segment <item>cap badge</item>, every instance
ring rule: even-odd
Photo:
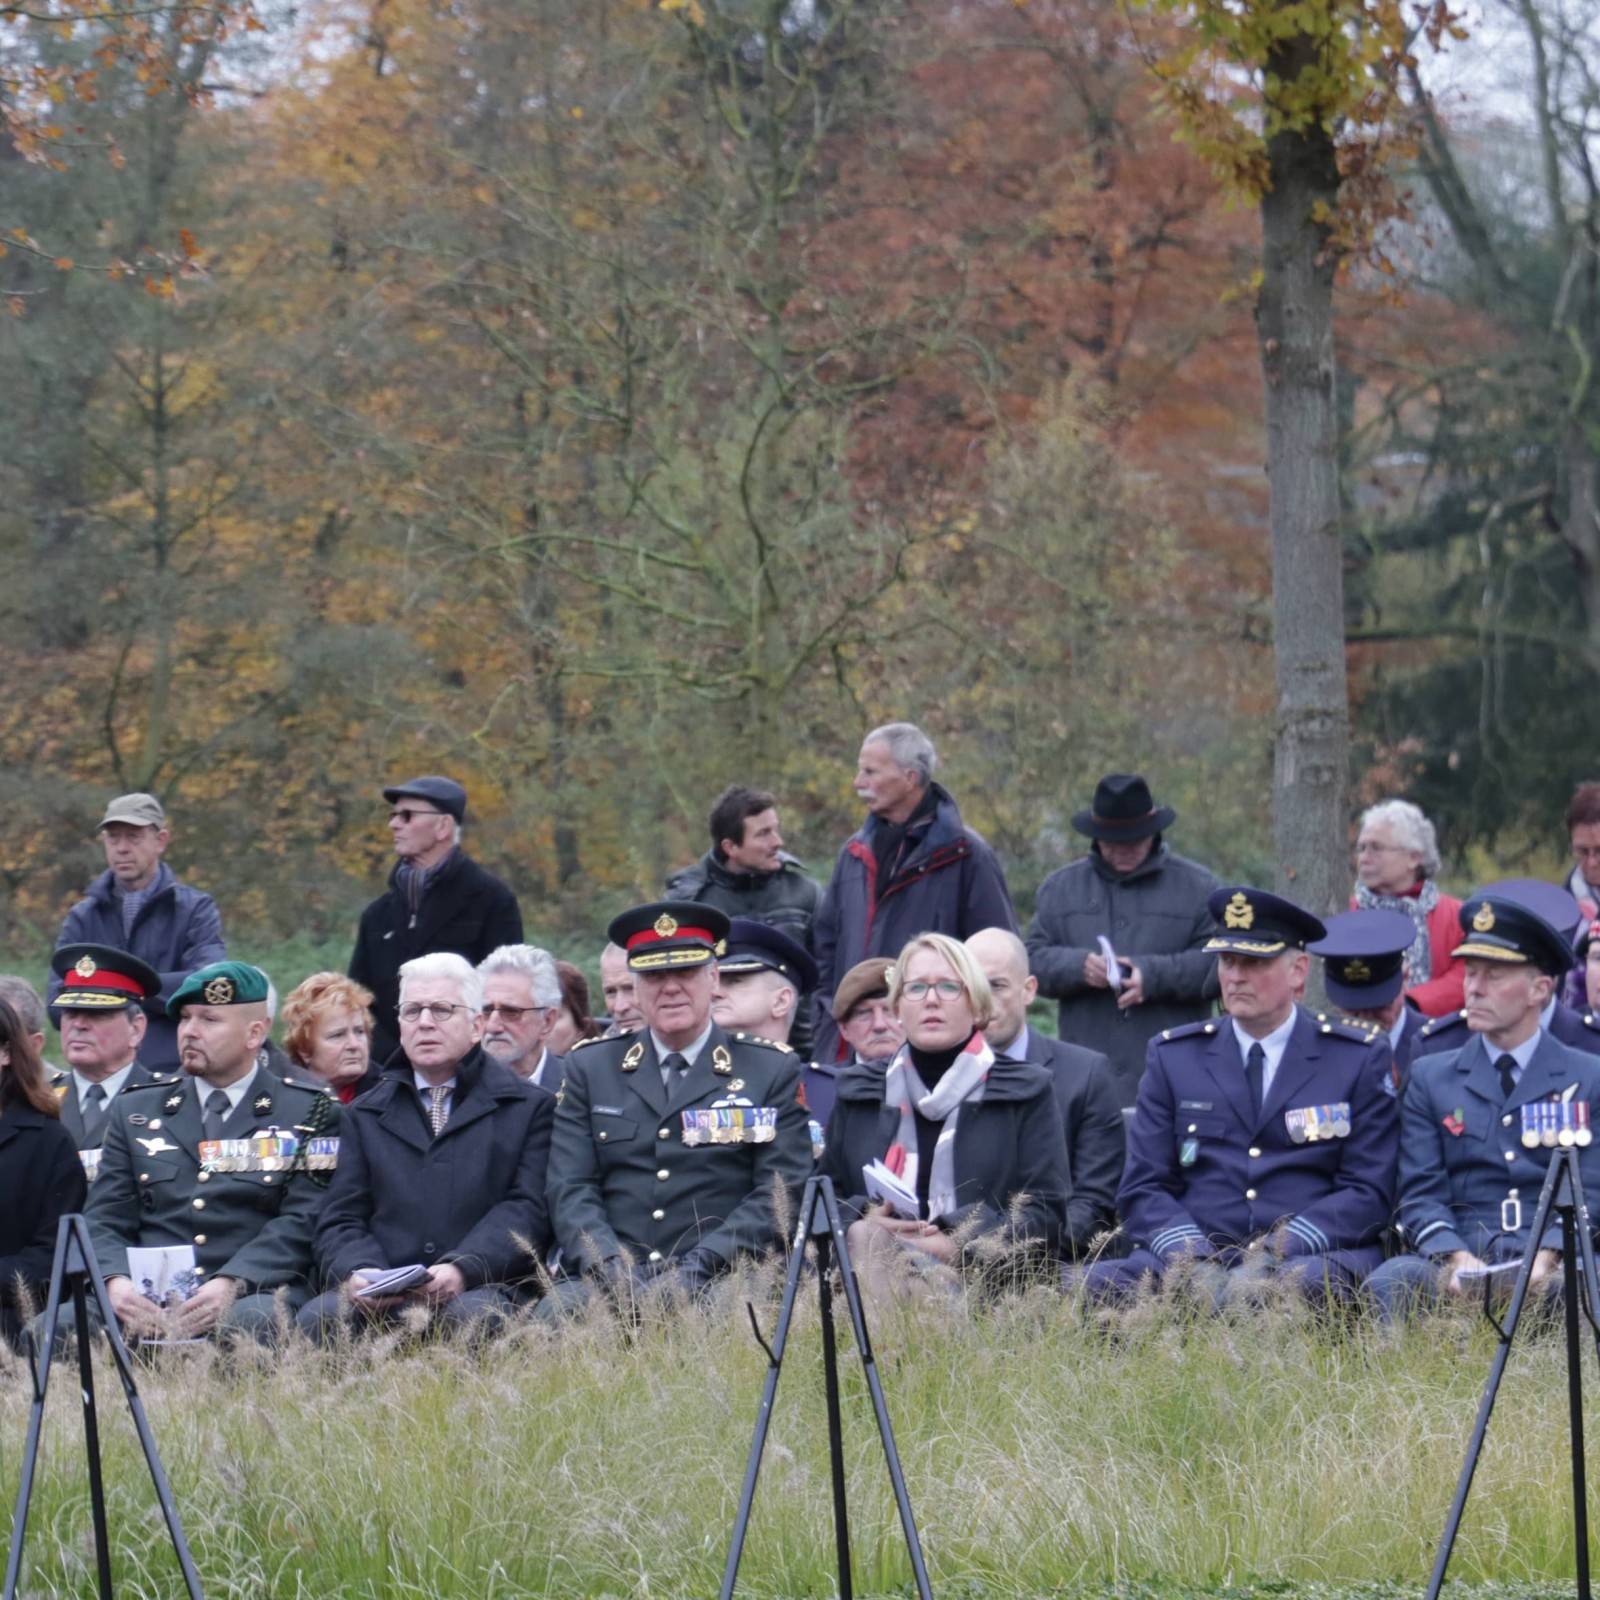
[[[725,1047],[720,1044],[713,1048],[712,1059],[714,1073],[725,1076],[730,1074],[732,1070],[732,1057]]]
[[[1254,909],[1243,892],[1238,890],[1224,909],[1224,922],[1227,929],[1250,930],[1255,919]]]
[[[714,947],[714,955],[719,959],[726,956],[727,952],[727,941],[724,939],[719,939]]]
[[[632,1072],[636,1070],[643,1058],[644,1052],[644,1046],[642,1041],[636,1040],[625,1054],[621,1064],[621,1071],[626,1072]]]
[[[1488,933],[1495,927],[1495,917],[1490,903],[1484,902],[1472,918],[1472,928],[1479,933]]]
[[[1365,961],[1358,958],[1345,962],[1344,976],[1347,981],[1359,983],[1370,980],[1372,976],[1371,970]]]
[[[653,926],[655,933],[662,939],[670,938],[677,933],[679,925],[675,919],[669,915],[664,913],[656,921]]]
[[[73,969],[78,976],[86,979],[92,977],[98,969],[96,964],[92,958],[86,955],[78,960]]]
[[[234,981],[227,976],[220,976],[208,981],[203,987],[203,997],[206,1004],[214,1006],[225,1006],[234,1003],[236,989]]]

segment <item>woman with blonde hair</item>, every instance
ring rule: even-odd
[[[322,1083],[346,1106],[378,1081],[379,1065],[370,1058],[373,994],[341,973],[323,972],[308,977],[284,1000],[284,1051],[297,1069]]]
[[[909,1264],[923,1274],[955,1281],[955,1273],[990,1264],[1010,1275],[1024,1260],[1034,1268],[1053,1262],[1062,1244],[1070,1182],[1059,1110],[1049,1069],[1034,1063],[997,1060],[982,1031],[993,1015],[993,997],[981,967],[964,945],[945,935],[927,932],[907,942],[890,976],[889,998],[906,1029],[906,1041],[889,1064],[856,1062],[840,1071],[820,1169],[831,1178],[850,1226],[847,1240],[868,1293],[880,1298],[895,1267]],[[897,1176],[904,1195],[896,1207],[869,1201],[864,1170],[879,1160]]]

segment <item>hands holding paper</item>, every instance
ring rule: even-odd
[[[1099,952],[1086,955],[1084,966],[1084,980],[1094,987],[1110,988],[1117,992],[1118,1009],[1125,1010],[1144,1001],[1142,971],[1130,962],[1117,956],[1108,938],[1102,934],[1099,938]]]
[[[410,1300],[419,1300],[428,1305],[435,1305],[459,1296],[466,1288],[464,1276],[454,1264],[445,1264],[429,1269],[416,1265],[392,1269],[369,1268],[358,1271],[350,1279],[350,1292],[365,1307],[378,1310],[393,1309]]]

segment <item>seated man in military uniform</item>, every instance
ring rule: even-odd
[[[811,1148],[796,1056],[786,1047],[727,1032],[710,1018],[717,981],[716,951],[726,940],[730,922],[719,910],[699,903],[668,901],[638,907],[612,920],[607,936],[627,953],[645,1026],[635,1034],[581,1044],[568,1055],[550,1156],[549,1201],[565,1274],[540,1310],[547,1317],[584,1304],[596,1284],[621,1298],[657,1280],[690,1295],[699,1295],[741,1255],[761,1255],[783,1245],[773,1191],[776,1182],[796,1198],[811,1170]]]
[[[1600,1196],[1600,1145],[1591,1138],[1589,1108],[1600,1101],[1600,1059],[1562,1043],[1540,1024],[1552,994],[1574,960],[1566,934],[1516,899],[1481,892],[1465,900],[1459,913],[1464,939],[1453,953],[1464,960],[1467,1040],[1458,1050],[1415,1058],[1401,1114],[1399,1221],[1410,1253],[1385,1261],[1366,1282],[1386,1321],[1446,1296],[1457,1296],[1483,1266],[1520,1260],[1527,1251],[1533,1212],[1557,1142],[1578,1145],[1587,1196]],[[1542,1284],[1560,1269],[1558,1224],[1540,1242],[1532,1278]]]
[[[53,1086],[61,1098],[61,1123],[74,1138],[89,1181],[95,1178],[115,1099],[123,1090],[177,1077],[174,1072],[157,1073],[135,1060],[147,1027],[146,1004],[157,1000],[161,985],[161,975],[136,956],[111,946],[75,944],[58,948],[52,959],[52,970],[61,981],[61,988],[49,1006],[49,1016],[60,1034],[66,1068],[55,1076]]]
[[[1326,998],[1348,1020],[1368,1027],[1389,1043],[1392,1059],[1390,1086],[1395,1095],[1402,1094],[1408,1078],[1413,1047],[1428,1019],[1408,1001],[1404,993],[1404,956],[1415,938],[1415,926],[1405,914],[1390,910],[1375,908],[1343,912],[1328,919],[1326,936],[1308,948],[1323,960]]]
[[[198,969],[183,981],[167,1005],[177,1029],[182,1075],[120,1093],[110,1120],[99,1171],[85,1213],[113,1308],[127,1334],[164,1336],[245,1335],[267,1341],[279,1328],[278,1294],[289,1316],[311,1295],[312,1232],[336,1155],[340,1107],[316,1083],[279,1078],[258,1068],[256,1055],[266,1032],[266,981],[258,968],[229,960]],[[129,1248],[182,1245],[192,1248],[199,1288],[172,1315],[144,1294],[130,1278]]]
[[[1556,931],[1571,954],[1586,925],[1582,906],[1567,889],[1539,880],[1522,878],[1494,882],[1473,891],[1472,899],[1488,898],[1497,903],[1512,902],[1534,914]],[[1554,991],[1547,1000],[1539,1019],[1539,1027],[1558,1042],[1585,1053],[1600,1055],[1600,1014],[1589,1008],[1573,1009]],[[1468,1011],[1465,1007],[1428,1021],[1416,1034],[1411,1059],[1460,1050],[1470,1042]]]
[[[1150,1042],[1117,1203],[1135,1250],[1124,1260],[1095,1263],[1081,1279],[1092,1293],[1123,1293],[1184,1263],[1201,1294],[1220,1304],[1267,1278],[1286,1281],[1312,1299],[1346,1298],[1382,1258],[1379,1238],[1390,1217],[1398,1136],[1396,1099],[1384,1088],[1390,1071],[1389,1047],[1365,1029],[1315,1016],[1295,1003],[1310,968],[1305,946],[1327,931],[1316,916],[1267,891],[1243,887],[1217,890],[1207,903],[1220,928],[1204,947],[1217,954],[1225,1018],[1168,1029]]]

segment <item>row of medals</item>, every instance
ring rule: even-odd
[[[1524,1148],[1587,1147],[1592,1141],[1588,1103],[1584,1101],[1536,1101],[1521,1106],[1521,1142]]]

